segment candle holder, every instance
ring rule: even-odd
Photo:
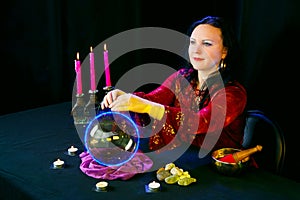
[[[111,91],[115,89],[114,86],[107,86],[103,87],[103,90],[105,93],[106,94]]]
[[[100,104],[97,97],[98,90],[93,90],[95,91],[89,90],[90,97],[88,102],[85,106],[84,111],[84,113],[86,117],[88,122],[90,122],[98,113],[100,108]]]
[[[76,97],[76,102],[72,109],[71,113],[74,119],[74,124],[82,124],[84,125],[88,123],[88,120],[84,112],[85,109],[84,94],[77,94]]]

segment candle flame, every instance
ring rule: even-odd
[[[107,47],[105,43],[104,46],[104,51],[107,51]]]
[[[90,50],[90,52],[93,52],[93,49],[91,45]]]
[[[77,60],[79,60],[79,53],[78,51],[76,56]]]

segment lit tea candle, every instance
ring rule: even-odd
[[[101,181],[96,184],[96,189],[99,190],[103,191],[107,190],[108,184],[109,183],[105,181]]]
[[[160,188],[160,183],[159,183],[155,181],[152,182],[148,184],[149,190],[154,191],[158,191]]]
[[[73,156],[77,154],[76,153],[78,150],[79,149],[73,146],[71,146],[68,150],[68,154]]]
[[[57,159],[57,160],[53,162],[53,166],[56,168],[62,168],[64,164],[64,161],[59,159]]]

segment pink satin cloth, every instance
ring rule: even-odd
[[[138,152],[127,162],[119,166],[105,166],[100,164],[95,160],[93,158],[87,151],[83,152],[78,156],[82,159],[81,160],[80,168],[82,172],[89,176],[97,179],[112,180],[119,179],[123,180],[127,180],[131,178],[135,175],[139,173],[143,173],[149,170],[153,165],[153,161],[147,156],[144,153]]]

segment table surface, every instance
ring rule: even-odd
[[[72,105],[71,102],[57,104],[48,106],[11,114],[0,116],[0,145],[2,153],[0,155],[0,199],[82,199],[133,199],[161,199],[165,198],[182,199],[300,199],[300,183],[294,181],[259,169],[250,169],[241,175],[233,177],[221,175],[212,169],[211,165],[207,164],[195,164],[198,156],[192,155],[198,153],[191,150],[182,155],[175,163],[180,167],[189,171],[191,175],[197,179],[197,182],[185,187],[177,185],[169,185],[163,182],[161,183],[162,189],[160,192],[152,193],[145,192],[145,185],[152,181],[157,179],[154,171],[136,175],[128,180],[112,180],[108,181],[111,189],[107,192],[96,192],[92,189],[99,180],[88,176],[82,172],[79,168],[81,161],[79,156],[68,156],[65,151],[72,145],[78,147],[80,152],[85,151],[84,146],[80,138],[73,122],[73,118],[70,114]],[[60,158],[66,162],[66,168],[55,170],[51,168],[52,162],[58,158]]]

